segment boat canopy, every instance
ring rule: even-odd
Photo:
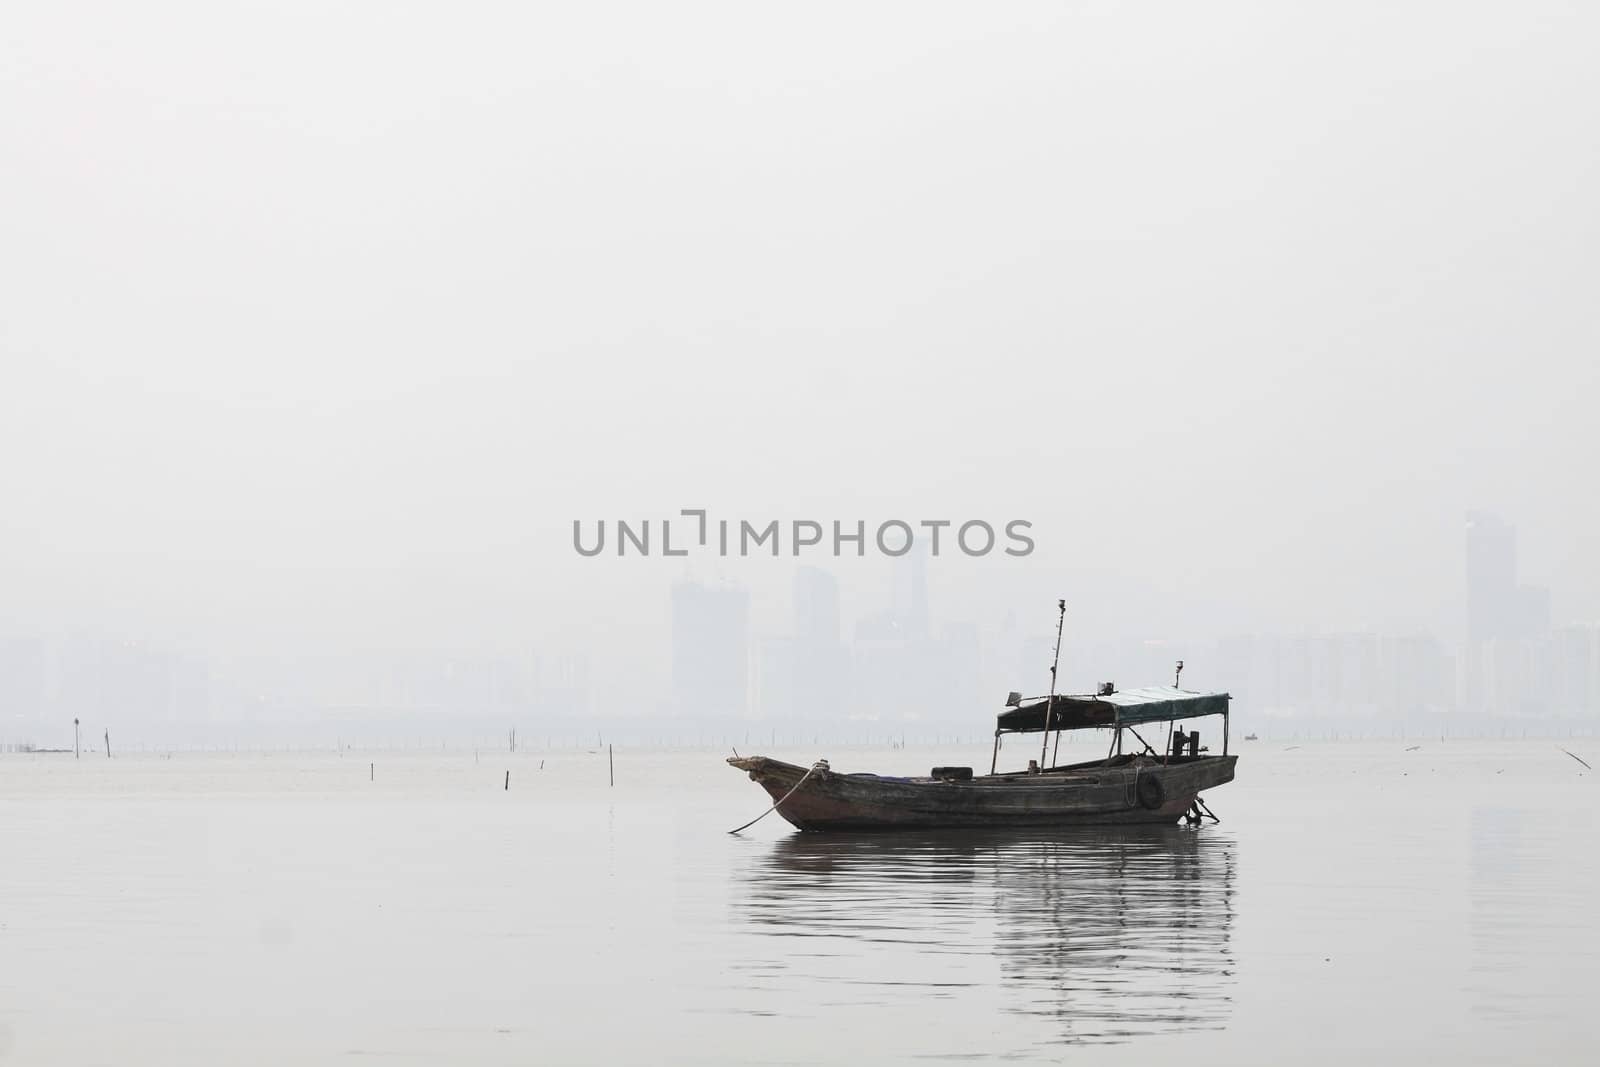
[[[1095,695],[1055,695],[1052,709],[1046,724],[1047,705],[1051,705],[1051,697],[1038,698],[998,715],[997,733],[1031,733],[1049,730],[1124,726],[1216,715],[1227,715],[1230,697],[1228,693],[1202,693],[1165,686],[1154,686]]]

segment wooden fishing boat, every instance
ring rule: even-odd
[[[729,758],[727,763],[746,772],[774,798],[774,809],[801,831],[872,831],[958,827],[1022,828],[1131,823],[1174,823],[1187,816],[1192,822],[1210,812],[1199,795],[1233,779],[1237,757],[1226,752],[1229,694],[1196,692],[1165,685],[1118,692],[1109,684],[1091,696],[1053,695],[1026,702],[1016,693],[998,718],[990,773],[976,776],[966,767],[935,767],[928,776],[904,777],[834,771],[824,760],[807,768],[760,756]],[[1044,767],[1052,731],[1058,752],[1061,731],[1090,729],[1111,730],[1111,741],[1105,759]],[[1009,734],[1044,734],[1039,760],[1030,759],[1026,771],[997,772],[1002,738]],[[1199,731],[1185,731],[1182,724],[1209,715],[1223,718],[1222,754],[1212,754],[1200,744]],[[1147,743],[1137,728],[1155,729],[1164,724],[1168,732],[1161,750]],[[1125,733],[1139,742],[1139,752],[1124,752]]]

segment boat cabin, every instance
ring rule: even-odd
[[[1223,736],[1222,755],[1227,756],[1230,694],[1188,691],[1172,686],[1155,686],[1119,691],[1109,682],[1093,695],[1060,695],[1025,699],[1014,692],[1008,701],[1008,710],[998,715],[991,774],[995,774],[1002,735],[1014,733],[1044,733],[1039,761],[1030,760],[1030,771],[1046,771],[1046,758],[1050,733],[1055,732],[1057,752],[1062,730],[1109,729],[1114,732],[1106,760],[1109,765],[1123,755],[1124,730],[1139,741],[1142,750],[1168,763],[1201,758],[1199,730],[1185,732],[1178,723],[1201,717],[1221,716]],[[1137,727],[1155,728],[1166,723],[1167,733],[1159,749],[1143,736]]]

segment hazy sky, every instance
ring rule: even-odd
[[[1027,560],[937,560],[929,569],[935,615],[991,620],[1009,609],[1048,620],[1056,595],[1073,600],[1076,625],[1129,634],[1298,628],[1429,629],[1450,640],[1461,630],[1463,512],[1487,507],[1518,525],[1525,577],[1552,586],[1555,621],[1600,618],[1600,496],[1595,490],[1600,214],[1600,9],[1571,4],[634,5],[294,4],[5,5],[0,33],[0,631],[87,626],[226,650],[568,645],[626,666],[629,642],[660,642],[674,560],[579,559],[569,546],[572,519],[660,517],[693,506],[727,517],[1031,519],[1039,550]],[[695,573],[747,582],[764,626],[782,626],[792,562],[700,560]],[[887,582],[878,563],[840,565],[849,615],[878,606]]]

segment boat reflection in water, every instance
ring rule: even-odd
[[[745,869],[747,895],[736,905],[757,932],[816,940],[762,954],[771,976],[851,982],[853,998],[877,995],[885,1005],[905,995],[958,999],[987,989],[1000,1010],[1042,1021],[1053,1043],[1119,1042],[1143,1035],[1222,1029],[1228,1020],[1234,965],[1231,943],[1236,842],[1221,830],[1171,827],[1125,827],[1045,833],[954,832],[873,836],[794,834],[775,842],[758,862]]]

